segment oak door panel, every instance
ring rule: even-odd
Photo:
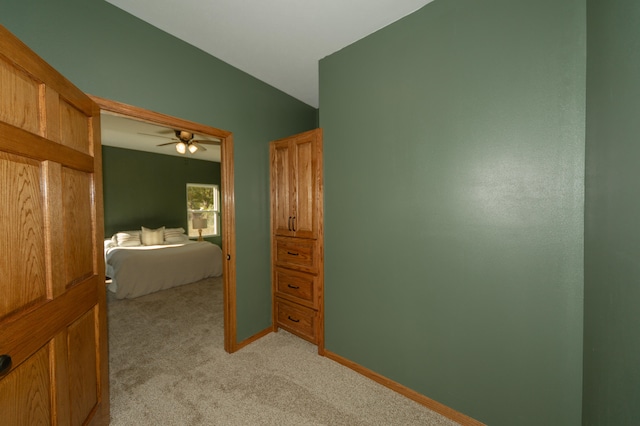
[[[31,78],[26,74],[17,70],[0,56],[0,85],[3,91],[0,97],[0,121],[6,122],[34,133],[40,133],[40,123],[39,106],[40,86],[37,81]]]
[[[317,209],[316,204],[317,190],[316,177],[317,175],[315,155],[315,135],[306,135],[296,140],[293,144],[294,164],[293,170],[295,171],[294,190],[292,196],[295,201],[295,215],[294,224],[295,236],[303,238],[317,238],[316,219]]]
[[[4,219],[0,221],[0,253],[11,253],[11,256],[4,255],[0,256],[0,273],[3,278],[0,282],[0,319],[5,317],[19,310],[24,309],[44,300],[47,294],[46,275],[44,256],[44,218],[43,199],[41,194],[42,170],[39,162],[0,152],[0,217]],[[3,218],[14,218],[17,220],[7,220]],[[22,283],[18,286],[11,283]]]
[[[109,413],[106,302],[102,248],[103,233],[99,109],[96,104],[0,25],[0,218],[0,295],[0,353],[6,362],[0,372],[0,424],[9,426],[46,424],[54,425],[109,424]]]
[[[91,238],[87,238],[92,232],[91,191],[91,175],[72,169],[62,168],[63,196],[64,250],[64,262],[66,266],[65,282],[67,286],[75,284],[90,276],[94,273],[93,256],[86,255],[94,252],[94,242]]]
[[[0,381],[0,412],[2,416],[2,424],[11,425],[49,425],[51,416],[50,397],[49,348],[45,346]]]
[[[294,234],[292,226],[293,217],[294,213],[293,208],[293,201],[291,197],[292,184],[292,173],[290,161],[290,151],[288,141],[271,144],[271,174],[272,222],[273,231],[276,235],[291,236]]]
[[[94,310],[88,312],[68,328],[68,350],[69,358],[75,361],[68,366],[69,374],[69,388],[71,400],[74,401],[74,409],[71,413],[71,425],[81,425],[91,412],[97,403],[97,356],[95,348],[95,340],[96,316]]]
[[[91,140],[89,136],[90,130],[89,124],[86,117],[82,112],[75,108],[64,100],[60,98],[59,102],[60,120],[60,139],[62,144],[80,152],[87,154],[92,155]]]

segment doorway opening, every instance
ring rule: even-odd
[[[175,129],[179,129],[220,139],[221,201],[222,208],[221,215],[223,266],[223,299],[224,321],[224,348],[227,353],[234,353],[238,348],[236,342],[236,264],[235,260],[236,246],[235,222],[234,179],[233,143],[233,136],[231,132],[133,106],[93,96],[89,96],[99,106],[102,113],[111,114]]]

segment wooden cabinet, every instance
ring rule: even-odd
[[[321,134],[319,129],[288,138],[272,142],[271,147],[271,186],[273,231],[277,235],[317,239],[319,230],[319,205],[318,197],[321,187]]]
[[[319,354],[324,352],[323,256],[323,222],[322,135],[321,128],[271,142],[270,147],[271,183],[272,265],[273,320],[274,329],[282,328],[318,345]]]

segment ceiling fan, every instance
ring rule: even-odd
[[[194,140],[195,134],[191,132],[183,130],[173,130],[175,137],[171,142],[163,143],[156,146],[164,146],[174,144],[178,153],[184,154],[188,151],[192,154],[196,153],[198,150],[207,151],[203,144],[212,144],[216,145],[220,144],[220,140],[214,140],[204,139]],[[163,137],[156,135],[150,135],[148,136]]]

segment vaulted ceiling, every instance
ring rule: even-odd
[[[423,7],[433,0],[190,0],[107,0],[108,2],[253,76],[314,107],[318,107],[319,78],[318,61],[323,58]]]
[[[175,0],[105,0],[110,3],[164,31],[218,58],[268,84],[313,107],[319,107],[319,60],[386,26],[419,9],[434,0]],[[170,141],[172,130],[120,117],[102,114],[103,145],[179,156],[173,145],[157,146]],[[220,161],[220,147],[205,144],[206,150],[184,155],[203,160]],[[197,135],[200,140],[206,137]]]

